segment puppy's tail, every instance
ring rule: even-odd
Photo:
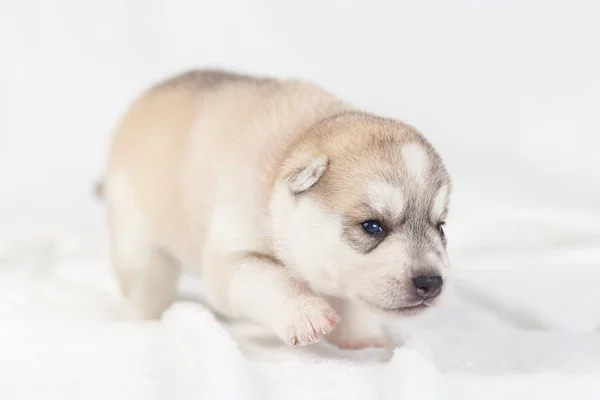
[[[100,179],[95,182],[94,187],[93,186],[94,195],[97,199],[102,200],[104,199],[104,179]]]

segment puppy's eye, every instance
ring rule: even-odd
[[[383,233],[384,229],[383,230],[383,225],[380,221],[376,220],[369,220],[362,222],[362,226],[365,231],[366,232],[373,235],[379,234]]]
[[[440,235],[443,237],[445,236],[445,233],[443,227],[446,224],[443,222],[441,222],[437,224],[437,228]]]

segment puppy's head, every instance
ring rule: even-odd
[[[394,315],[410,315],[417,314],[438,301],[445,288],[449,269],[443,225],[447,216],[451,182],[441,159],[428,142],[412,128],[399,122],[357,113],[337,115],[319,123],[293,148],[284,164],[271,201],[271,214],[276,252],[293,274],[306,281],[316,290],[325,294],[346,297],[363,303],[377,310]]]

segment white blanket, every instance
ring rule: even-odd
[[[589,295],[586,302],[563,307],[562,312],[553,314],[551,302],[564,284],[566,266],[588,277],[576,290],[593,291],[600,250],[552,255],[556,268],[548,264],[550,257],[513,254],[500,262],[494,257],[460,258],[454,262],[464,266],[459,270],[462,287],[445,307],[425,317],[389,327],[403,342],[388,363],[386,354],[378,350],[340,351],[325,343],[303,348],[288,348],[258,326],[245,322],[221,322],[202,304],[196,277],[184,276],[180,299],[159,322],[137,322],[128,318],[127,305],[121,300],[108,261],[104,236],[87,239],[52,230],[36,237],[10,236],[0,254],[0,398],[5,399],[241,399],[532,399],[597,398],[600,394],[600,334],[594,331],[598,320],[599,295]],[[540,284],[548,285],[545,300],[509,295],[524,280],[536,282],[538,271],[533,264],[542,263],[547,275]],[[484,282],[489,293],[474,290],[473,280]],[[488,269],[469,268],[470,263],[490,265]]]

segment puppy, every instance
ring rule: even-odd
[[[420,133],[404,123],[362,112],[311,82],[244,75],[222,70],[194,70],[159,82],[140,96],[123,117],[113,137],[102,190],[106,205],[113,263],[122,291],[143,319],[158,319],[174,299],[180,267],[189,266],[200,269],[206,297],[211,306],[228,317],[249,319],[264,326],[290,345],[307,345],[326,338],[343,349],[389,345],[381,326],[381,317],[395,318],[419,314],[438,303],[447,285],[449,264],[443,227],[448,211],[451,181],[439,155]]]

